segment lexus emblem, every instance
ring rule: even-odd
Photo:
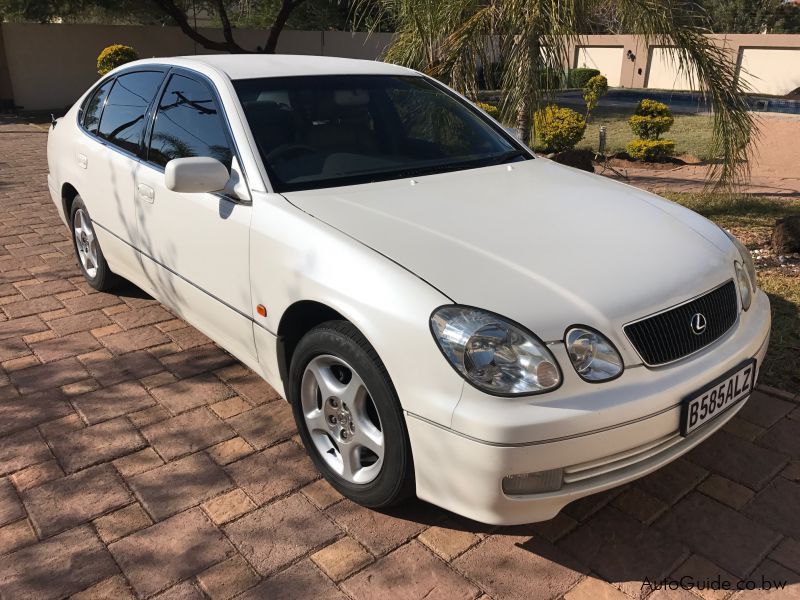
[[[700,335],[706,330],[707,326],[707,321],[705,316],[701,313],[695,313],[691,318],[690,322],[690,326],[692,331],[695,335]]]

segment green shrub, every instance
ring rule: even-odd
[[[633,132],[641,139],[658,140],[660,135],[668,131],[675,122],[670,109],[666,104],[653,100],[643,98],[637,106],[633,116],[629,120],[629,124]]]
[[[138,59],[138,55],[132,47],[119,44],[115,44],[105,48],[98,57],[97,62],[97,71],[102,76],[119,66]]]
[[[675,142],[671,140],[659,139],[633,139],[626,147],[626,151],[632,159],[647,162],[662,162],[675,154]]]
[[[475,102],[476,106],[485,112],[490,116],[495,119],[499,119],[499,110],[496,106],[489,103],[481,102]]]
[[[602,75],[595,75],[594,77],[590,78],[583,88],[583,96],[587,106],[586,117],[587,120],[596,107],[601,97],[602,97],[608,92],[608,82],[606,77]]]
[[[600,75],[600,71],[596,69],[582,67],[580,68],[570,69],[567,78],[567,87],[572,88],[584,88],[590,79],[595,76]]]
[[[534,120],[537,137],[547,151],[558,152],[572,149],[583,137],[586,127],[586,122],[583,116],[571,109],[550,105],[535,113]]]

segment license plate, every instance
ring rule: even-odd
[[[693,394],[685,399],[682,404],[681,427],[681,435],[686,436],[718,416],[749,396],[755,383],[756,361],[751,359],[720,378],[702,390]]]

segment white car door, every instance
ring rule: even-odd
[[[134,194],[134,174],[142,153],[141,143],[145,129],[147,111],[164,79],[166,69],[148,69],[124,73],[100,86],[88,104],[81,127],[89,135],[79,137],[75,158],[79,167],[78,172],[84,174],[84,180],[76,183],[94,224],[102,248],[113,269],[124,277],[134,276],[139,267],[135,249],[138,233],[136,220]]]
[[[135,200],[138,224],[138,243],[149,285],[162,301],[172,307],[199,329],[248,364],[257,365],[253,334],[249,271],[249,233],[252,208],[247,197],[235,199],[224,193],[178,193],[165,187],[164,167],[171,159],[206,155],[218,159],[230,169],[238,164],[229,128],[217,96],[209,82],[191,72],[175,69],[170,74],[156,107],[151,129],[147,135],[148,154],[135,173]]]

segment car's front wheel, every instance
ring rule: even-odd
[[[77,196],[72,203],[70,219],[73,243],[81,270],[89,285],[99,291],[110,291],[119,283],[119,279],[110,269],[99,245],[91,219],[81,197]]]
[[[296,422],[306,449],[322,474],[340,493],[354,501],[369,507],[384,507],[397,503],[414,494],[413,466],[410,446],[398,398],[384,366],[372,346],[351,323],[332,320],[315,328],[302,338],[293,355],[290,371],[290,397]]]

